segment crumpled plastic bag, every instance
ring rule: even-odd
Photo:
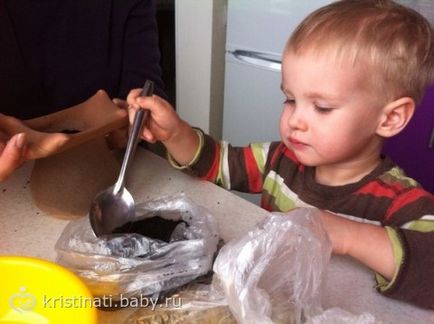
[[[260,223],[257,227],[241,237],[228,242],[220,251],[214,265],[215,274],[211,284],[200,284],[196,282],[180,289],[173,295],[168,297],[161,307],[149,308],[140,308],[127,319],[127,324],[142,323],[180,324],[185,323],[222,324],[249,323],[304,323],[308,324],[327,323],[379,324],[371,314],[365,313],[356,315],[338,308],[333,308],[323,312],[320,304],[322,284],[331,251],[331,246],[316,209],[306,208],[297,210],[284,214],[274,213]],[[182,300],[182,306],[173,300]]]
[[[173,295],[164,300],[161,307],[154,307],[140,308],[128,317],[125,323],[130,324],[152,324],[156,323],[163,324],[180,324],[189,323],[212,324],[237,324],[235,317],[232,314],[226,302],[223,292],[220,290],[214,290],[210,284],[198,283],[195,282],[180,289]]]
[[[382,322],[376,319],[373,315],[368,313],[364,313],[357,315],[346,311],[339,308],[330,308],[322,313],[311,318],[305,324],[381,324]]]
[[[148,238],[138,234],[114,234],[100,238],[96,237],[90,225],[89,218],[85,217],[71,222],[64,229],[55,246],[58,255],[57,262],[70,269],[83,279],[95,296],[106,296],[110,295],[113,299],[128,298],[135,296],[147,296],[158,297],[160,293],[179,287],[210,271],[212,267],[212,263],[219,239],[216,219],[208,211],[194,202],[183,194],[167,196],[137,204],[136,209],[136,220],[153,217],[157,215],[165,219],[176,221],[183,220],[176,227],[171,236],[169,242]]]
[[[321,313],[320,295],[321,287],[331,253],[331,243],[319,217],[317,208],[299,208],[285,214],[281,213],[273,213],[255,228],[239,239],[230,241],[220,250],[213,267],[216,274],[225,293],[228,305],[239,323],[298,323],[303,322],[308,318]]]

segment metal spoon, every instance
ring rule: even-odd
[[[135,153],[142,127],[148,116],[149,110],[139,109],[135,115],[131,133],[130,133],[125,154],[119,176],[117,181],[114,185],[99,193],[95,198],[91,204],[89,214],[91,226],[96,236],[99,236],[112,233],[117,228],[134,219],[135,213],[135,205],[133,197],[130,193],[124,186],[126,173]],[[153,82],[147,79],[140,96],[151,96],[153,92]]]

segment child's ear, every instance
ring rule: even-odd
[[[391,137],[397,134],[403,130],[411,119],[413,115],[415,108],[415,103],[413,99],[409,97],[403,97],[387,104],[383,108],[383,114],[380,122],[377,129],[377,134],[383,137]]]

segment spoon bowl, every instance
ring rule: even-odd
[[[135,215],[135,203],[133,198],[129,191],[125,188],[125,177],[128,167],[133,159],[143,125],[149,113],[149,110],[139,109],[135,115],[131,132],[129,136],[128,142],[118,180],[114,185],[99,193],[92,202],[89,213],[90,223],[93,230],[96,236],[100,236],[110,234],[117,228],[133,220]],[[141,96],[150,96],[153,92],[153,85],[152,81],[147,80],[142,91]]]
[[[104,191],[99,193],[91,204],[90,217],[91,226],[94,232],[98,237],[102,235],[112,233],[115,229],[134,219],[135,213],[135,203],[133,198],[129,191],[124,188],[119,192],[115,194],[115,186],[112,186]]]

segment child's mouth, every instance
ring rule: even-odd
[[[304,143],[297,140],[293,138],[288,138],[288,140],[291,146],[295,149],[303,149],[307,147],[307,144]]]

